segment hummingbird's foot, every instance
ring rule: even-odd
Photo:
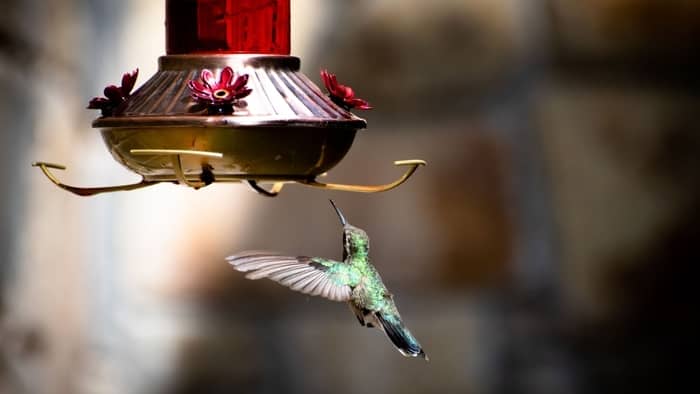
[[[363,320],[359,315],[355,315],[360,325],[364,327],[365,325],[365,324]]]

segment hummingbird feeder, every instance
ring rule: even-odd
[[[401,160],[393,164],[407,168],[400,178],[388,184],[368,186],[324,183],[316,179],[340,162],[349,150],[358,130],[366,128],[366,121],[352,114],[350,109],[370,109],[369,103],[355,97],[352,89],[339,83],[334,75],[323,70],[322,78],[329,94],[324,93],[300,71],[300,59],[290,55],[290,0],[166,0],[166,55],[159,58],[158,72],[132,93],[139,70],[123,75],[121,86],[109,86],[104,90],[105,97],[92,99],[88,108],[102,110],[102,115],[91,124],[99,129],[107,147],[116,160],[130,170],[142,176],[142,180],[134,184],[84,188],[66,185],[58,180],[50,169],[66,169],[60,165],[43,162],[33,163],[56,185],[77,195],[88,196],[100,193],[138,189],[162,182],[170,182],[198,188],[217,182],[246,182],[260,194],[275,196],[287,182],[325,189],[371,193],[389,190],[401,185],[425,162],[421,160]],[[260,184],[271,184],[266,189]]]

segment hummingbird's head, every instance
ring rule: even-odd
[[[367,255],[369,247],[369,238],[365,231],[348,223],[341,211],[335,204],[333,200],[330,200],[331,204],[336,212],[343,227],[343,234],[344,254],[343,259],[347,258],[348,255],[354,256]]]

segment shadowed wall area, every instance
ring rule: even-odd
[[[292,0],[292,54],[302,58],[302,71],[320,86],[319,69],[328,68],[376,108],[359,114],[370,126],[359,133],[349,154],[328,176],[328,181],[380,184],[398,176],[393,160],[420,158],[430,163],[399,189],[372,196],[287,187],[277,199],[262,198],[241,185],[216,184],[197,191],[165,183],[146,190],[81,198],[57,189],[29,164],[39,159],[68,165],[61,179],[82,186],[133,182],[136,177],[113,160],[91,122],[99,113],[84,109],[89,100],[130,70],[140,67],[139,85],[155,72],[157,57],[165,53],[164,0],[4,0],[0,20],[0,169],[0,394],[144,393],[543,393],[672,392],[683,380],[681,360],[690,355],[690,265],[697,260],[700,140],[697,127],[700,5],[684,0],[443,0],[432,2],[413,0]],[[327,199],[334,198],[351,223],[366,230],[371,239],[371,257],[410,328],[430,356],[430,363],[401,357],[379,331],[361,328],[346,306],[293,292],[269,281],[248,281],[225,262],[224,257],[242,250],[271,250],[289,254],[341,258],[341,229]]]

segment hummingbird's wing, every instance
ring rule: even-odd
[[[334,301],[347,301],[351,300],[353,279],[359,277],[359,273],[353,272],[353,268],[343,263],[327,259],[298,256],[286,256],[261,252],[245,252],[238,254],[225,258],[237,271],[249,273],[245,277],[252,280],[267,278],[275,281],[296,291],[315,296],[319,295]]]

